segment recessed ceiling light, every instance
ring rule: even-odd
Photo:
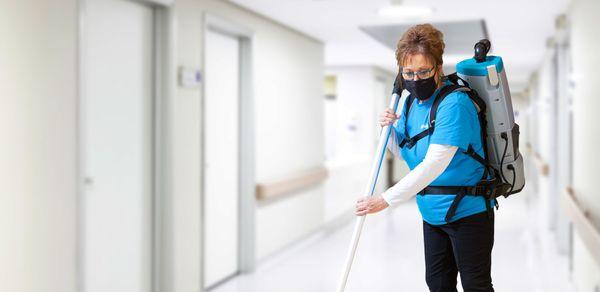
[[[421,6],[394,5],[384,7],[379,10],[379,15],[385,17],[395,17],[412,18],[429,16],[433,13],[433,9],[429,7]]]

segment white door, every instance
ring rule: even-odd
[[[82,160],[84,180],[82,211],[83,251],[83,292],[145,292],[151,290],[152,202],[152,140],[153,64],[153,12],[151,8],[132,1],[116,0],[86,0],[84,18],[83,68],[82,124]]]
[[[204,235],[205,279],[205,287],[209,287],[238,272],[239,234],[239,136],[240,40],[237,38],[208,30],[206,37],[205,107],[204,146],[204,193],[205,231]]]

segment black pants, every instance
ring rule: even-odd
[[[442,225],[433,225],[423,222],[426,269],[426,282],[431,292],[456,292],[457,275],[459,271],[464,292],[489,292],[494,291],[491,280],[491,254],[494,238],[494,216],[489,217],[487,211],[462,218],[456,221]]]

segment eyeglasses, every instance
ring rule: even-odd
[[[414,79],[415,75],[419,77],[419,79],[424,79],[430,77],[431,73],[435,68],[434,66],[434,68],[412,72],[413,71],[402,72],[402,75],[405,79],[409,79],[410,80]]]

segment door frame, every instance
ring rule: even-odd
[[[252,60],[253,40],[254,32],[248,28],[235,22],[206,11],[203,15],[201,70],[206,75],[206,36],[209,30],[237,38],[240,43],[240,69],[239,108],[240,118],[238,123],[240,131],[238,133],[239,149],[239,227],[238,246],[239,254],[237,274],[252,272],[255,268],[255,209],[256,205],[255,194],[254,157],[254,114]],[[204,180],[205,150],[205,107],[206,87],[202,85],[200,102],[201,126],[201,146],[200,162],[202,174],[200,178],[201,182],[200,210],[201,242],[201,257],[200,270],[201,288],[205,289],[205,231],[206,230]]]
[[[558,100],[558,108],[563,109],[557,112],[557,116],[558,124],[557,128],[560,135],[557,145],[557,165],[558,173],[556,179],[556,189],[560,192],[564,192],[566,188],[570,187],[573,182],[572,178],[573,168],[572,154],[573,114],[572,89],[571,47],[569,34],[569,21],[565,15],[558,16],[558,30],[555,37],[556,41],[555,49],[556,53],[555,60],[557,81],[556,84]],[[569,265],[572,270],[572,245],[573,235],[572,224],[562,208],[558,214],[557,218],[558,222],[557,227],[557,244],[559,252],[569,256]]]
[[[151,245],[151,272],[150,291],[155,292],[161,291],[167,277],[162,262],[167,258],[163,246],[165,241],[163,228],[165,213],[161,208],[166,197],[165,187],[167,180],[167,174],[163,167],[166,163],[167,156],[165,152],[168,144],[166,132],[168,127],[167,121],[168,113],[166,105],[175,95],[176,82],[175,77],[175,33],[174,0],[120,0],[134,2],[151,7],[153,11],[153,90],[151,104],[151,162],[151,217],[150,227],[152,240]],[[86,40],[87,3],[91,0],[77,0],[78,17],[77,24],[77,69],[76,132],[76,171],[77,179],[76,218],[76,283],[77,291],[84,291],[84,284],[85,251],[83,246],[84,242],[85,222],[85,176],[83,172],[86,161],[83,156],[83,132],[85,128],[84,103],[84,84],[87,66],[84,53]]]

